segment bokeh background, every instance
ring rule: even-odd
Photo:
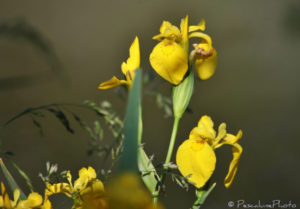
[[[237,176],[231,188],[227,190],[223,185],[223,180],[226,174],[231,157],[230,146],[217,151],[217,167],[213,178],[217,183],[217,187],[209,197],[203,208],[228,208],[227,202],[243,199],[249,203],[255,204],[259,200],[269,204],[272,200],[291,201],[299,206],[299,170],[299,149],[300,61],[300,4],[298,0],[257,0],[249,1],[227,0],[188,0],[184,1],[174,0],[125,0],[97,0],[75,0],[69,1],[53,0],[49,1],[19,0],[10,1],[0,0],[0,21],[8,21],[14,18],[21,18],[29,23],[48,39],[61,63],[67,79],[52,73],[49,63],[41,53],[28,43],[0,36],[0,120],[1,124],[27,108],[57,102],[81,102],[87,99],[97,102],[108,100],[112,103],[115,111],[123,117],[126,104],[113,90],[107,91],[97,91],[98,84],[114,75],[121,78],[120,63],[128,58],[128,48],[136,35],[140,38],[143,69],[150,69],[148,57],[156,42],[151,39],[153,35],[158,34],[160,25],[164,19],[178,25],[182,17],[189,13],[191,24],[196,24],[201,18],[205,18],[207,23],[207,33],[211,35],[213,43],[219,54],[219,62],[216,74],[210,80],[204,81],[197,79],[191,105],[192,113],[185,114],[180,125],[177,140],[177,146],[188,137],[189,132],[197,123],[202,114],[208,114],[213,118],[216,126],[223,121],[227,123],[230,132],[235,133],[241,128],[245,134],[240,142],[244,149]],[[22,117],[1,131],[1,149],[14,151],[13,159],[28,173],[38,191],[42,191],[41,181],[38,177],[38,173],[45,170],[46,161],[58,163],[61,169],[69,169],[75,174],[80,167],[91,165],[96,167],[100,159],[94,156],[87,156],[89,137],[78,125],[72,123],[75,134],[68,133],[55,117],[49,115],[41,121],[44,128],[44,138],[40,136],[30,117]],[[144,139],[147,152],[154,155],[157,164],[163,161],[167,150],[172,124],[172,118],[164,118],[164,112],[156,106],[155,97],[145,96],[143,101]],[[161,199],[167,208],[189,208],[195,198],[193,188],[187,193],[169,180],[166,192]],[[90,124],[97,117],[94,113],[77,108],[72,109]],[[171,85],[161,81],[160,90],[166,95],[171,95]],[[105,139],[109,142],[112,138],[109,134],[105,134]],[[25,186],[24,180],[19,178],[20,185]],[[13,175],[18,175],[12,170]]]

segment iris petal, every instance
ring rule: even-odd
[[[138,37],[135,37],[135,39],[130,47],[129,52],[129,57],[126,62],[123,62],[121,66],[122,71],[125,76],[127,73],[127,71],[133,71],[140,67],[140,50]]]
[[[213,50],[213,52],[212,56],[205,58],[196,59],[195,64],[195,68],[198,75],[200,79],[205,80],[209,79],[215,72],[217,64],[218,61],[217,56],[216,50]]]
[[[102,89],[102,90],[114,88],[114,87],[124,84],[128,84],[128,82],[124,80],[120,80],[114,76],[111,79],[105,82],[101,83],[98,87],[98,89]]]
[[[238,166],[243,149],[242,148],[239,144],[235,143],[232,148],[233,158],[230,164],[229,168],[228,173],[225,178],[224,183],[226,188],[230,187],[233,181],[238,168]]]
[[[205,185],[205,184],[211,176],[214,170],[215,170],[216,158],[215,154],[211,147],[204,141],[188,139],[181,144],[177,152],[176,159],[177,164],[179,169],[183,176],[184,176],[190,181],[194,183],[197,188],[200,188]]]
[[[162,77],[168,81],[176,85],[180,83],[182,80],[188,69],[188,66],[187,55],[185,51],[180,45],[173,41],[169,40],[164,40],[156,45],[150,55],[150,62],[154,70]]]

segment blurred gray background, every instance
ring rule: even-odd
[[[240,142],[244,150],[235,181],[230,189],[225,189],[223,182],[231,157],[231,148],[227,147],[217,150],[217,167],[213,178],[217,183],[217,187],[209,197],[203,208],[228,208],[227,202],[243,199],[249,203],[255,204],[259,199],[264,203],[269,203],[273,200],[280,200],[286,203],[290,200],[300,206],[299,197],[299,146],[300,62],[300,4],[298,0],[255,0],[249,1],[227,0],[189,0],[185,1],[173,0],[128,0],[124,1],[118,0],[75,0],[69,1],[53,0],[49,1],[21,0],[10,1],[0,0],[0,22],[17,17],[23,18],[40,31],[51,43],[69,77],[66,81],[54,76],[44,58],[29,44],[18,42],[5,38],[0,38],[0,80],[17,76],[37,76],[34,81],[25,83],[16,81],[0,89],[0,124],[27,108],[55,102],[81,102],[88,99],[99,103],[104,100],[109,100],[116,111],[123,117],[126,104],[113,90],[103,91],[97,90],[97,85],[115,75],[121,79],[120,64],[128,58],[128,49],[136,34],[140,38],[142,65],[143,69],[150,69],[148,57],[156,42],[150,38],[158,33],[162,20],[168,20],[177,25],[187,13],[190,17],[190,24],[197,24],[201,18],[205,18],[207,23],[207,33],[212,36],[214,46],[218,52],[219,62],[216,73],[210,80],[204,81],[197,79],[191,104],[192,114],[185,114],[180,125],[177,140],[177,146],[184,140],[203,114],[211,115],[217,127],[223,121],[227,123],[229,132],[235,133],[242,128],[244,135]],[[37,176],[40,171],[44,171],[46,161],[58,163],[61,169],[71,169],[75,177],[79,168],[90,165],[96,166],[100,159],[96,157],[88,157],[86,153],[89,137],[77,124],[71,124],[76,131],[74,135],[66,132],[64,128],[55,118],[50,115],[42,121],[45,137],[40,137],[29,116],[18,119],[1,132],[1,148],[15,152],[14,160],[28,173],[38,191],[42,190],[41,181]],[[144,138],[146,149],[149,154],[155,154],[155,162],[159,163],[163,161],[167,150],[172,124],[172,118],[164,119],[162,110],[157,108],[155,98],[147,96],[143,99]],[[190,207],[195,198],[192,187],[188,193],[169,181],[166,192],[161,199],[167,208],[181,209]],[[90,112],[75,107],[74,111],[91,123],[97,116]],[[165,95],[171,94],[171,85],[162,81],[161,89]],[[105,138],[108,142],[113,138],[107,133]],[[24,181],[20,178],[20,185],[25,186]]]

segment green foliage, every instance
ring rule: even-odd
[[[17,189],[20,190],[20,198],[21,200],[25,200],[27,198],[26,196],[21,189],[9,171],[6,167],[3,161],[2,160],[1,158],[0,160],[0,166],[5,177],[8,182],[9,185],[11,190],[13,191]]]
[[[137,155],[139,136],[140,120],[141,108],[140,110],[141,100],[142,76],[141,68],[135,71],[135,77],[132,88],[129,94],[129,96],[124,123],[124,141],[123,152],[119,167],[121,172],[128,171],[138,171],[137,164]]]

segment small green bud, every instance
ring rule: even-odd
[[[188,76],[178,85],[173,87],[173,107],[174,117],[177,118],[181,118],[183,114],[188,106],[193,92],[194,84],[194,74],[192,70],[190,70]]]

